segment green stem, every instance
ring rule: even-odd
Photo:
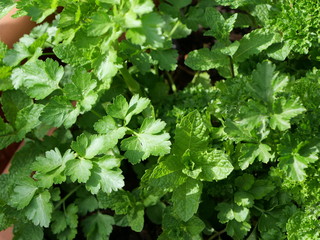
[[[166,71],[166,74],[170,83],[172,90],[174,93],[177,92],[177,88],[172,77],[170,73]]]
[[[169,37],[171,37],[174,33],[178,27],[180,23],[181,22],[177,21],[172,29],[169,34]]]
[[[217,232],[211,236],[208,240],[212,240],[224,233],[226,232],[226,229],[224,229],[222,230],[218,232]]]
[[[122,69],[120,69],[120,72],[123,78],[131,93],[136,94],[142,95],[141,88],[140,90],[140,85],[130,74],[128,70],[125,65],[124,65]]]
[[[232,78],[236,77],[235,76],[234,67],[233,60],[231,56],[229,56],[230,63],[230,67]]]
[[[90,111],[95,115],[100,118],[104,117],[103,116],[99,114],[99,113],[92,109]]]
[[[42,53],[43,56],[55,56],[55,54],[53,53]]]
[[[262,213],[266,213],[264,212],[266,211],[254,205],[253,206],[253,207]]]
[[[71,191],[62,199],[55,205],[54,210],[57,210],[60,206],[62,204],[74,193],[82,186],[80,185],[79,185],[76,187]]]

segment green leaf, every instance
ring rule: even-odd
[[[49,58],[45,61],[38,60],[33,62],[29,62],[20,68],[16,68],[13,72],[11,77],[13,84],[16,89],[23,87],[26,88],[26,92],[29,96],[38,100],[43,99],[53,92],[54,90],[59,89],[59,83],[64,73],[63,67],[59,66],[58,62],[57,62]]]
[[[106,81],[110,81],[110,79],[116,75],[119,69],[123,67],[117,55],[117,53],[113,48],[109,48],[107,53],[102,55],[102,54],[97,58],[93,64],[95,68],[94,71],[99,80]]]
[[[18,112],[24,108],[27,107],[33,103],[32,99],[29,98],[26,94],[19,90],[10,90],[2,93],[1,98],[2,109],[4,112],[7,120],[12,123],[15,123]]]
[[[137,133],[133,136],[123,140],[121,143],[121,150],[126,151],[125,155],[131,163],[135,164],[143,160],[147,159],[150,155],[157,156],[162,156],[170,152],[170,147],[171,143],[169,140],[171,136],[167,133],[162,133],[165,126],[165,123],[159,120],[155,120],[154,118],[145,118],[139,131],[139,133]]]
[[[233,57],[234,61],[239,62],[243,62],[250,57],[250,56],[255,55],[268,48],[273,42],[274,38],[274,34],[272,33],[265,33],[260,30],[255,30],[250,33],[245,35],[240,41],[240,45],[237,51],[234,55]]]
[[[30,203],[34,196],[38,188],[36,181],[30,178],[26,178],[21,182],[16,185],[10,198],[9,205],[16,208],[20,210],[26,207]]]
[[[90,23],[87,30],[88,36],[100,36],[106,33],[112,28],[114,24],[106,12],[96,12],[91,18],[92,21]]]
[[[140,113],[148,107],[150,103],[150,100],[146,98],[141,97],[140,98],[138,94],[135,94],[130,100],[127,113],[125,119],[125,124],[128,124],[130,121],[133,115],[136,115]]]
[[[53,206],[50,200],[50,194],[47,190],[40,193],[34,197],[28,206],[24,209],[24,213],[26,217],[30,220],[36,225],[38,225],[42,227],[48,227],[50,223],[51,219],[51,214],[53,210]]]
[[[80,112],[79,108],[73,106],[72,104],[66,97],[62,96],[56,96],[52,98],[51,98],[47,105],[45,106],[42,114],[41,115],[40,120],[48,125],[56,127],[61,127],[59,126],[63,125],[67,128],[69,128],[75,123]]]
[[[189,5],[192,1],[190,0],[182,0],[178,1],[172,0],[167,0],[169,1],[161,2],[158,8],[162,11],[175,17],[178,17],[180,12],[180,9],[185,7]]]
[[[89,179],[86,183],[86,188],[93,194],[97,194],[101,188],[102,192],[110,193],[116,191],[124,186],[124,180],[123,182],[124,177],[123,177],[121,169],[119,168],[121,160],[113,156],[105,156],[93,162],[93,167],[91,170],[91,175]]]
[[[247,192],[239,191],[234,194],[234,201],[237,205],[250,208],[251,207],[253,206],[254,202],[254,196]]]
[[[112,231],[112,225],[115,224],[114,218],[108,215],[105,215],[98,212],[99,213],[90,216],[83,220],[82,224],[83,230],[87,239],[98,240],[103,240],[108,239],[108,237]]]
[[[26,240],[30,239],[37,240],[43,240],[44,238],[43,228],[39,226],[36,226],[30,222],[26,223],[21,223],[15,224],[13,231],[14,237],[14,239],[21,240]]]
[[[43,21],[49,16],[55,12],[57,7],[59,6],[58,4],[58,0],[54,0],[49,2],[43,1],[34,1],[31,6],[30,4],[26,9],[27,13],[28,11],[28,17],[29,15],[32,19],[32,20],[38,22],[36,23],[40,23]]]
[[[3,0],[5,1],[1,1],[0,4],[0,19],[7,15],[10,10],[15,6],[15,2],[12,0]]]
[[[235,183],[236,186],[245,191],[249,190],[251,188],[255,181],[254,178],[254,176],[250,174],[245,173],[244,175],[243,173],[243,175],[236,178]]]
[[[52,216],[52,220],[51,227],[53,233],[56,234],[60,233],[64,234],[72,229],[76,229],[78,225],[78,217],[77,213],[78,211],[78,207],[73,203],[72,202],[64,211],[64,212],[59,211],[55,211]],[[71,238],[72,240],[75,236],[75,235]]]
[[[255,95],[266,103],[268,104],[272,104],[274,100],[275,96],[276,93],[281,91],[287,84],[288,82],[288,78],[279,76],[277,72],[275,72],[275,65],[274,65],[269,62],[265,61],[264,63],[258,64],[256,70],[253,71],[252,76],[253,81],[251,85],[255,92]]]
[[[278,128],[280,131],[284,131],[290,128],[290,120],[295,117],[306,111],[306,110],[301,103],[298,98],[292,99],[294,98],[286,99],[282,96],[274,105],[274,112],[271,116],[270,121],[270,126],[273,130],[274,129]]]
[[[78,181],[80,183],[85,183],[89,178],[91,174],[90,170],[92,169],[93,165],[91,161],[80,157],[80,158],[69,160],[66,164],[66,169],[65,174],[68,176],[70,176],[71,181],[76,182],[74,181]]]
[[[275,187],[273,183],[271,181],[264,179],[258,179],[260,180],[256,180],[248,192],[249,192],[253,195],[255,199],[261,199],[273,191],[274,191]]]
[[[92,79],[91,78],[91,74],[81,69],[76,69],[74,74],[72,76],[72,82],[65,85],[64,90],[66,97],[70,100],[74,100],[78,101],[76,105],[80,105],[81,109],[79,109],[83,112],[91,110],[92,107],[95,103],[98,97],[98,95],[94,89],[96,88],[97,84],[96,80]]]
[[[55,183],[59,184],[65,181],[66,179],[64,172],[66,166],[66,162],[75,158],[74,153],[69,150],[66,151],[63,156],[61,154],[58,148],[56,148],[53,150],[47,151],[44,156],[37,157],[35,162],[33,164],[33,168],[37,173],[33,176],[37,179],[40,186],[49,188]]]
[[[72,149],[76,151],[80,156],[87,159],[91,159],[97,155],[103,153],[108,152],[108,150],[112,148],[117,144],[118,140],[119,139],[123,137],[125,133],[125,129],[120,127],[119,131],[113,131],[109,133],[113,134],[109,136],[108,134],[104,135],[89,134],[83,133],[79,136],[77,138],[75,142],[74,140],[71,144]]]
[[[233,220],[233,221],[228,222],[227,227],[227,231],[228,235],[233,237],[235,240],[239,239],[239,240],[244,238],[250,230],[251,229],[251,225],[247,222],[238,222]]]
[[[229,57],[222,53],[217,49],[212,49],[211,51],[207,48],[200,48],[202,49],[192,51],[189,53],[187,59],[185,60],[185,64],[194,70],[197,70],[204,71],[229,65]]]
[[[197,111],[193,111],[186,116],[182,118],[181,122],[177,126],[175,133],[175,142],[173,148],[173,153],[178,156],[182,156],[186,150],[195,151],[204,151],[207,149],[208,141],[208,131],[203,121],[199,112]]]
[[[179,218],[186,222],[187,221],[197,212],[199,206],[201,194],[202,192],[202,182],[189,178],[188,178],[186,182],[181,185],[173,191],[172,199],[173,205],[173,209]]]
[[[249,209],[245,207],[239,206],[235,204],[231,203],[222,202],[217,205],[216,210],[218,210],[219,211],[218,216],[219,220],[221,223],[225,223],[231,221],[231,220],[235,220],[238,222],[244,222],[249,216]]]
[[[158,13],[154,12],[146,14],[144,14],[141,18],[141,23],[142,23],[141,27],[136,28],[132,28],[127,31],[126,34],[127,39],[130,39],[134,44],[146,46],[150,46],[155,48],[159,48],[163,47],[164,38],[162,34],[163,19],[161,17]]]
[[[24,108],[17,113],[16,120],[14,126],[17,131],[16,134],[16,141],[19,141],[24,138],[26,134],[35,128],[41,123],[39,119],[41,114],[42,114],[43,108],[45,106],[38,104],[33,104],[26,107]]]
[[[151,55],[153,59],[157,61],[157,64],[159,64],[159,68],[162,70],[170,71],[174,71],[175,70],[177,66],[177,62],[178,54],[177,50],[173,49],[168,49],[166,50],[156,51],[156,50],[151,52]]]
[[[118,95],[113,101],[113,103],[107,106],[106,111],[112,117],[124,120],[127,114],[129,107],[128,103],[126,99],[123,95]]]

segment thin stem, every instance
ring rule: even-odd
[[[211,236],[208,240],[212,240],[226,232],[226,229],[224,229],[222,230],[218,232],[217,232]]]
[[[231,56],[229,56],[230,63],[230,67],[232,78],[236,77],[235,76],[234,67],[233,60]]]
[[[90,111],[95,115],[100,118],[104,117],[103,116],[99,114],[99,113],[92,109]]]
[[[172,90],[174,93],[177,92],[177,88],[172,77],[170,73],[166,71],[166,74],[170,83]]]
[[[42,53],[43,56],[55,56],[55,54],[53,53]]]
[[[122,69],[120,69],[120,72],[123,78],[131,93],[136,94],[142,95],[142,93],[140,88],[140,84],[132,77],[125,65],[124,65]]]
[[[54,208],[54,210],[58,209],[60,206],[62,204],[74,193],[82,186],[80,185],[79,185],[76,187],[71,191],[62,199],[58,202]]]
[[[266,213],[264,212],[266,211],[254,205],[253,206],[253,207],[262,213]]]
[[[177,21],[172,29],[169,34],[169,37],[171,37],[174,33],[178,27],[180,23],[181,22]]]

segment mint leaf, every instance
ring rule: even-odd
[[[181,122],[177,126],[175,134],[175,143],[173,147],[173,153],[179,156],[182,156],[186,150],[190,149],[190,151],[202,151],[206,150],[208,143],[208,131],[203,121],[199,112],[197,111],[193,111],[186,116],[182,118]]]
[[[189,178],[186,182],[181,185],[173,191],[172,199],[173,203],[173,210],[182,220],[186,222],[187,221],[197,212],[199,205],[201,195],[202,191],[202,182]]]
[[[187,59],[185,60],[185,64],[194,70],[198,70],[202,71],[221,67],[229,64],[229,60],[228,56],[227,56],[219,51],[220,50],[212,49],[211,51],[207,48],[200,48],[202,49],[192,51],[189,53]]]
[[[26,92],[29,96],[38,100],[43,99],[53,92],[55,90],[59,88],[59,83],[64,73],[63,68],[55,61],[51,59],[47,59],[45,62],[39,60],[32,62],[27,63],[20,68],[16,68],[13,72],[11,77],[13,84],[16,89],[23,87],[26,88]]]
[[[50,200],[50,193],[46,190],[39,194],[34,197],[30,203],[24,210],[24,212],[27,218],[32,221],[35,225],[38,225],[42,227],[48,227],[50,223],[51,218],[51,214],[53,210],[53,206]]]
[[[113,156],[105,156],[100,158],[93,162],[93,167],[91,170],[91,175],[89,179],[86,183],[86,188],[93,194],[97,194],[101,188],[102,192],[110,193],[119,189],[123,187],[124,185],[123,177],[121,169],[119,168],[120,164],[120,159]]]
[[[105,215],[98,212],[99,213],[90,216],[83,220],[82,224],[83,230],[87,238],[87,239],[102,240],[107,239],[108,237],[112,231],[112,225],[115,224],[114,218],[108,215]]]
[[[266,49],[273,43],[274,35],[273,33],[265,33],[260,30],[255,30],[245,35],[240,41],[240,45],[233,57],[234,61],[241,62],[245,61],[247,59],[251,56],[257,54]]]
[[[125,155],[131,163],[136,164],[141,160],[145,160],[151,155],[158,156],[162,156],[170,152],[170,146],[171,144],[169,140],[170,136],[168,133],[161,133],[165,126],[165,123],[159,120],[155,120],[154,118],[145,118],[139,131],[139,133],[136,133],[135,136],[122,140],[121,145],[122,150],[126,151]]]

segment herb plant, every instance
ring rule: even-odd
[[[13,158],[9,174],[0,174],[0,231],[14,224],[14,239],[123,239],[135,233],[146,234],[149,239],[209,239],[293,239],[320,239],[319,141],[320,137],[319,28],[319,2],[307,0],[287,1],[259,0],[183,0],[179,1],[169,0],[72,0],[21,0],[17,2],[8,0],[0,2],[0,18],[14,6],[18,8],[16,17],[27,15],[38,24],[30,34],[24,36],[9,50],[4,43],[0,43],[0,76],[1,104],[4,115],[0,120],[0,149],[5,148],[14,142],[24,142]],[[52,22],[46,20],[52,13],[56,17]],[[127,236],[120,235],[125,229]]]

